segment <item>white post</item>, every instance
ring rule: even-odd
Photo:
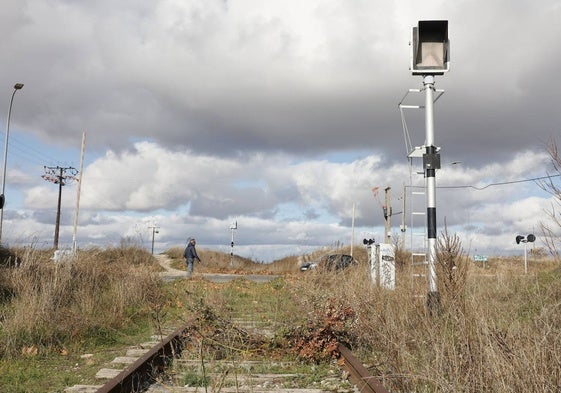
[[[528,240],[524,241],[524,261],[525,273],[526,275],[528,271],[527,266],[527,241]]]
[[[405,250],[405,246],[406,226],[406,195],[407,191],[405,183],[403,186],[402,206],[402,210],[401,231],[402,236],[401,239],[401,247],[404,251]]]
[[[231,230],[231,244],[230,263],[230,267],[234,266],[233,265],[233,259],[234,241],[234,230],[238,229],[237,228],[237,222],[235,219],[231,224],[230,228]]]
[[[429,167],[425,164],[425,171],[427,194],[427,228],[428,250],[429,257],[428,261],[429,275],[429,301],[434,300],[438,302],[437,280],[436,273],[436,189],[435,168]],[[426,147],[426,157],[428,158],[437,154],[434,138],[434,109],[433,107],[434,75],[426,75],[423,80],[425,91],[425,113],[426,139],[425,143]]]
[[[234,242],[234,228],[231,228],[231,251],[230,255],[233,256]]]
[[[350,256],[353,257],[353,252],[354,238],[354,234],[355,216],[355,203],[353,203],[352,212],[352,224],[351,237],[350,252]]]
[[[73,252],[76,253],[77,249],[77,229],[79,212],[80,200],[81,188],[83,180],[83,166],[85,146],[86,137],[86,133],[84,131],[82,138],[81,153],[79,175],[77,191],[76,204],[74,221],[73,234]]]
[[[391,243],[390,236],[391,238],[390,230],[391,232],[391,218],[392,214],[391,199],[391,187],[387,186],[385,189],[385,230],[384,243],[389,244]]]

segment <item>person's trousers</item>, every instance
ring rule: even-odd
[[[186,273],[187,278],[189,278],[191,275],[193,270],[194,260],[189,258],[190,259],[186,259],[187,270]]]

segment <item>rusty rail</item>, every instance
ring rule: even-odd
[[[181,354],[185,333],[192,327],[192,323],[189,323],[176,330],[153,347],[145,354],[121,372],[98,389],[96,393],[131,393],[141,391],[146,383],[150,381],[155,375],[162,371],[173,358]],[[339,363],[349,372],[349,380],[363,393],[388,393],[390,392],[372,375],[368,371],[346,346],[338,343],[338,350],[343,361]]]
[[[128,393],[140,391],[143,385],[166,366],[172,358],[179,355],[182,349],[182,344],[184,333],[193,325],[190,323],[179,328],[152,348],[145,354],[116,376],[110,380],[98,389],[96,393]]]
[[[338,349],[343,359],[343,366],[350,374],[349,380],[363,393],[389,393],[379,381],[375,377],[371,375],[361,362],[357,359],[347,347],[341,344],[338,344]]]

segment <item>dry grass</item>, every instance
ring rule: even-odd
[[[350,247],[323,247],[309,254],[298,256],[294,255],[283,258],[267,264],[256,262],[250,259],[241,257],[237,255],[231,255],[202,248],[197,250],[198,254],[203,262],[201,263],[195,262],[195,269],[200,272],[207,273],[225,272],[243,274],[251,273],[270,274],[282,274],[299,273],[302,265],[307,262],[319,260],[323,256],[331,254],[350,254]],[[173,265],[176,268],[185,268],[185,260],[183,256],[183,248],[179,247],[175,247],[163,252],[175,261]],[[356,247],[354,254],[354,258],[358,260],[367,261],[366,250],[362,247]]]
[[[235,255],[231,256],[223,253],[200,248],[197,252],[202,262],[195,261],[195,265],[194,269],[199,272],[206,273],[229,272],[233,273],[256,272],[260,272],[266,274],[269,272],[267,266],[255,262],[249,259]],[[184,249],[180,247],[175,247],[163,252],[169,257],[173,259],[175,268],[185,268],[185,260],[183,256]]]
[[[202,249],[198,252],[204,262],[195,266],[201,272],[233,271],[283,274],[283,297],[286,289],[302,309],[298,316],[307,317],[313,326],[329,328],[330,334],[349,345],[375,375],[381,378],[388,389],[394,392],[556,392],[561,384],[561,270],[556,262],[529,260],[529,274],[524,274],[524,265],[520,258],[493,258],[484,268],[468,259],[457,237],[446,234],[440,241],[437,261],[438,283],[441,300],[439,310],[428,310],[426,302],[427,283],[422,280],[415,286],[406,261],[408,253],[398,250],[396,289],[391,291],[374,286],[369,278],[366,251],[362,246],[354,250],[354,256],[360,264],[339,272],[299,271],[300,264],[317,256],[291,257],[267,265]],[[31,249],[15,250],[22,265],[18,268],[4,268],[0,277],[1,356],[9,356],[33,345],[40,348],[59,347],[72,340],[87,340],[121,328],[159,310],[166,301],[150,255],[132,246],[108,250],[90,250],[71,263],[53,264],[46,253]],[[322,337],[314,336],[315,329],[300,343],[304,351],[312,350]],[[178,248],[165,252],[183,266],[182,249]],[[277,297],[273,307],[283,307],[276,289],[269,296]],[[184,286],[195,285],[196,281],[174,283],[179,290]],[[210,300],[212,295],[205,291],[200,295]],[[349,250],[332,250],[348,254]]]
[[[242,274],[254,273],[267,274],[282,274],[299,272],[302,261],[302,257],[292,256],[286,257],[269,264],[258,263],[250,259],[241,257],[237,255],[231,255],[202,248],[197,250],[198,254],[202,261],[201,263],[195,262],[195,270],[204,273],[215,273],[224,272]],[[173,265],[176,268],[185,268],[185,260],[183,256],[183,249],[179,247],[175,247],[163,252],[175,261]]]
[[[21,262],[18,268],[2,268],[0,288],[2,288],[0,346],[0,358],[26,351],[29,347],[34,351],[61,349],[72,342],[80,341],[91,342],[108,340],[116,330],[132,324],[143,316],[148,315],[157,303],[161,302],[160,283],[150,256],[147,252],[133,247],[121,248],[80,252],[76,258],[62,263],[54,263],[49,259],[50,253],[29,248],[10,250]]]
[[[293,281],[294,295],[298,297],[306,310],[321,310],[336,304],[342,310],[353,310],[355,318],[346,331],[345,338],[356,352],[368,365],[373,374],[381,378],[388,389],[395,392],[557,392],[561,383],[561,279],[559,269],[554,270],[549,263],[533,264],[531,273],[525,276],[520,261],[491,261],[491,267],[484,270],[474,265],[464,253],[456,237],[447,235],[440,240],[437,270],[441,301],[438,313],[427,308],[425,293],[418,291],[409,275],[410,269],[397,270],[397,290],[390,291],[374,287],[370,281],[365,264],[338,274],[306,274]],[[422,287],[426,291],[429,285],[425,282]]]

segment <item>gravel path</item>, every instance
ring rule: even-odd
[[[154,255],[160,265],[166,270],[159,273],[163,280],[169,281],[180,278],[185,278],[186,274],[186,271],[173,268],[171,265],[172,261],[167,255],[164,254]]]

